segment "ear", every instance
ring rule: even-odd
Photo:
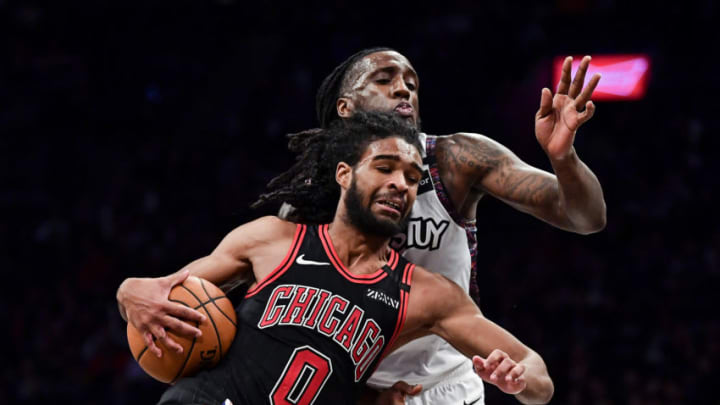
[[[345,97],[339,97],[336,103],[337,114],[342,118],[346,118],[350,117],[355,109],[352,99]]]
[[[339,162],[336,168],[336,181],[340,186],[343,190],[347,190],[349,188],[352,181],[352,171],[353,171],[351,166],[344,162]]]

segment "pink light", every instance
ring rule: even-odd
[[[639,100],[645,96],[650,68],[650,57],[643,54],[627,54],[623,55],[590,55],[593,57],[585,78],[585,85],[595,72],[602,73],[602,77],[592,96],[592,100]],[[553,66],[553,81],[556,85],[560,80],[563,62],[565,57],[559,56],[554,59]],[[572,69],[572,75],[574,76],[583,56],[573,56]]]

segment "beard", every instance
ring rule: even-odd
[[[363,194],[358,190],[355,178],[354,177],[344,199],[348,219],[350,223],[364,233],[376,236],[388,237],[392,237],[406,229],[408,221],[407,216],[394,221],[391,219],[379,219],[374,215],[369,207],[363,206]]]
[[[409,117],[404,117],[396,114],[394,110],[388,107],[387,108],[369,105],[364,104],[366,103],[362,103],[357,106],[360,111],[373,112],[388,113],[392,114],[406,122],[410,126],[415,128],[418,132],[422,132],[422,125],[421,118],[419,115],[415,118]]]

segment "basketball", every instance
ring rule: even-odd
[[[205,321],[196,326],[203,332],[200,338],[190,338],[182,337],[168,331],[168,335],[184,348],[182,353],[169,349],[161,341],[155,341],[163,353],[160,359],[149,351],[141,333],[129,322],[127,326],[128,343],[133,356],[145,372],[157,380],[166,383],[173,383],[182,377],[192,375],[203,369],[214,367],[226,353],[236,334],[236,314],[231,302],[218,287],[206,280],[191,275],[180,285],[175,286],[170,292],[169,300],[194,308],[206,315]]]

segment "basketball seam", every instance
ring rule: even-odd
[[[208,304],[212,303],[220,312],[220,313],[226,317],[228,321],[232,323],[232,325],[236,327],[237,329],[237,324],[225,313],[219,307],[215,302],[222,299],[227,299],[229,302],[230,300],[228,297],[224,296],[220,297],[214,297],[216,298],[209,297],[210,299],[204,302],[202,302],[197,306],[192,309],[196,309],[203,307],[203,308]],[[231,303],[232,305],[232,300]]]
[[[145,346],[138,355],[137,359],[135,360],[138,362],[140,362],[140,360],[147,350],[148,350],[149,346],[146,344]]]
[[[181,288],[182,287],[195,297],[207,314],[208,318],[211,322],[216,335],[218,346],[219,352],[221,356],[224,352],[222,350],[222,343],[220,335],[215,322],[212,316],[208,310],[204,305],[208,302],[203,303],[203,302],[195,293],[185,286],[181,284]],[[200,280],[201,285],[202,287],[202,280]],[[209,294],[207,298],[210,298]]]
[[[183,372],[186,366],[193,351],[193,349],[196,343],[197,338],[195,336],[192,341],[191,345],[187,352],[187,354],[184,360],[175,377],[170,382],[171,384],[175,382],[180,376]],[[169,301],[173,302],[180,303],[188,307],[191,307],[186,303],[179,300],[169,298]],[[199,301],[197,297],[194,298]]]
[[[227,318],[227,320],[231,322],[237,330],[237,326],[235,322],[217,305],[215,301],[219,299],[226,298],[228,298],[226,296],[218,297],[211,297],[211,296],[207,290],[204,282],[201,279],[201,285],[203,289],[206,294],[211,300],[210,302],[216,307],[221,314]]]
[[[179,368],[178,372],[175,377],[174,377],[170,383],[174,383],[180,376],[184,370],[188,362],[194,348],[197,338],[193,338],[193,340],[190,347],[187,352],[187,354],[183,362],[182,367]]]

